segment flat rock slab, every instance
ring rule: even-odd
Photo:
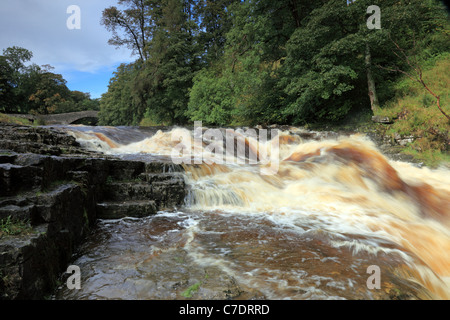
[[[105,202],[97,204],[97,219],[121,219],[127,217],[141,218],[156,214],[157,212],[157,207],[155,201],[151,200],[140,200],[136,201],[112,202]]]

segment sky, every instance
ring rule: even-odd
[[[61,74],[67,82],[68,89],[91,93],[91,98],[98,98],[107,91],[108,83],[114,72],[121,63],[128,63],[136,60],[129,49],[123,48],[117,49],[107,43],[111,35],[100,23],[103,9],[117,4],[117,0],[0,0],[0,55],[7,47],[18,46],[29,50],[34,54],[30,62],[39,65],[49,64],[55,68],[52,72]],[[67,20],[71,26],[76,22],[73,10],[66,13],[71,5],[79,6],[79,25],[80,29],[68,29]]]

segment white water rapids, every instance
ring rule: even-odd
[[[450,299],[450,171],[445,168],[438,169],[420,168],[408,163],[392,161],[383,155],[370,140],[362,136],[344,136],[337,139],[303,139],[297,134],[301,129],[292,128],[264,142],[244,136],[248,156],[253,153],[258,155],[258,164],[238,164],[228,151],[223,164],[183,164],[185,179],[190,191],[184,208],[140,220],[103,221],[95,243],[89,244],[85,255],[75,262],[90,270],[83,290],[77,293],[67,292],[65,298],[84,299],[144,299],[221,298],[226,291],[233,298],[302,299],[384,299],[388,297],[430,299]],[[192,131],[182,128],[151,132],[135,128],[75,127],[65,128],[87,149],[121,157],[136,157],[141,160],[148,156],[171,156],[174,148],[188,141],[172,137],[191,137],[192,158],[213,159],[208,143],[196,140]],[[368,267],[374,265],[381,268],[381,289],[371,289],[367,287]],[[260,155],[272,156],[275,138],[277,143],[277,166],[274,172],[273,159],[263,162]]]

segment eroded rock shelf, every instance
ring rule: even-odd
[[[20,222],[28,227],[18,234],[0,233],[0,299],[42,299],[54,289],[61,273],[65,271],[76,250],[95,225],[97,219],[118,219],[126,216],[139,217],[154,214],[161,210],[173,209],[183,204],[185,193],[184,179],[180,172],[182,168],[165,161],[149,162],[122,160],[82,150],[74,138],[56,129],[5,125],[0,127],[0,221],[13,225]]]

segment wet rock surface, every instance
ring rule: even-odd
[[[279,226],[268,217],[240,216],[210,212],[189,212],[183,209],[183,212],[165,212],[142,219],[103,220],[81,248],[74,263],[84,270],[82,288],[78,290],[70,290],[63,284],[55,293],[55,299],[84,300],[110,300],[207,300],[312,299],[371,299],[380,300],[403,299],[421,299],[420,288],[411,282],[399,282],[393,271],[404,268],[400,259],[394,255],[381,253],[374,255],[363,252],[356,254],[347,249],[333,247],[326,233],[312,230],[302,236],[294,231],[280,233]],[[367,269],[372,263],[380,266],[383,276],[380,290],[370,290],[367,286]]]
[[[83,150],[74,138],[57,129],[50,128],[4,125],[0,127],[0,218],[4,231],[0,231],[0,299],[42,299],[53,290],[61,273],[65,271],[75,251],[95,226],[98,219],[117,219],[129,216],[134,217],[142,217],[154,214],[160,209],[173,207],[181,205],[184,198],[184,180],[178,175],[172,177],[166,171],[171,165],[162,163],[155,164],[117,159],[92,152]],[[18,223],[26,226],[26,232],[9,233],[8,228]]]
[[[53,128],[35,127],[1,124],[0,127],[0,150],[7,150],[19,153],[31,153],[49,155],[60,155],[65,153],[88,154],[90,153],[82,150],[74,138],[57,129]]]

